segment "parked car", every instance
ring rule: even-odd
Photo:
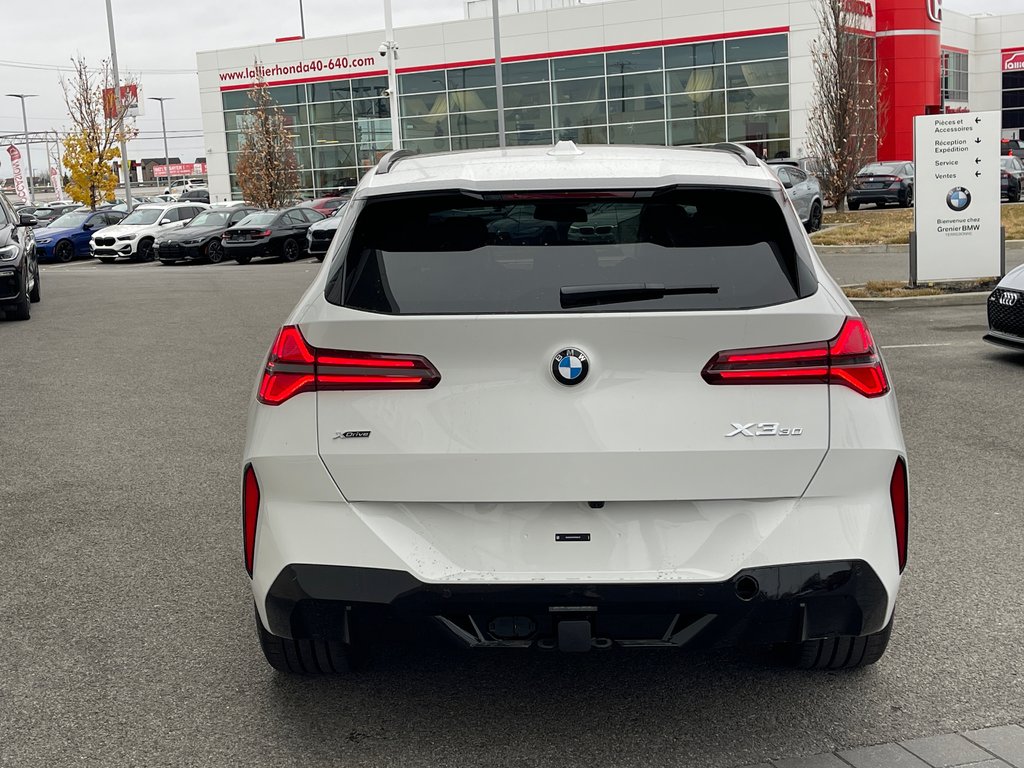
[[[991,293],[987,301],[988,333],[983,337],[985,341],[998,345],[1024,351],[1024,265],[1020,265],[1006,274]]]
[[[331,196],[327,197],[323,197],[304,202],[301,205],[305,207],[309,207],[321,213],[325,216],[330,216],[334,211],[343,206],[348,201],[348,197],[336,196]]]
[[[68,262],[77,257],[90,257],[90,239],[95,231],[117,224],[125,217],[125,213],[111,210],[85,211],[74,210],[63,215],[35,233],[38,256],[40,260],[55,260],[61,262]]]
[[[307,252],[312,255],[319,261],[323,261],[338,227],[345,208],[344,201],[341,206],[336,208],[323,220],[314,223],[307,229]]]
[[[31,304],[40,302],[40,276],[33,231],[36,222],[31,213],[19,214],[0,193],[0,309],[8,320],[29,320],[31,313]]]
[[[1022,187],[1024,187],[1024,164],[1019,157],[1005,155],[1000,157],[1001,173],[1001,181],[1000,194],[1010,202],[1019,202],[1021,198]]]
[[[134,261],[148,261],[154,258],[152,246],[156,235],[181,227],[208,206],[201,203],[175,203],[171,204],[148,204],[139,206],[116,225],[97,231],[90,240],[90,252],[103,263],[112,263],[120,256],[125,256]]]
[[[67,212],[72,211],[78,208],[79,204],[74,201],[69,203],[51,203],[36,208],[32,214],[37,220],[36,228],[42,228],[47,226],[52,222]]]
[[[770,164],[769,168],[781,182],[797,211],[798,215],[807,231],[812,232],[818,231],[821,227],[823,214],[823,203],[821,191],[818,180],[799,168],[784,164]]]
[[[1024,158],[1024,142],[1016,139],[1004,139],[1001,140],[1001,149],[1000,154],[1006,156],[1012,156],[1020,158]]]
[[[181,179],[173,181],[170,186],[164,189],[163,193],[174,196],[176,199],[183,193],[196,188],[203,188],[207,187],[207,181],[203,178],[196,177],[196,178]]]
[[[905,208],[913,205],[914,195],[914,179],[915,171],[913,163],[908,161],[872,163],[862,168],[858,173],[854,181],[853,188],[847,193],[847,205],[850,210],[857,211],[862,204],[875,203],[879,208],[891,202]]]
[[[700,148],[559,145],[407,156],[390,152],[361,181],[336,236],[343,249],[320,271],[282,325],[253,390],[240,475],[244,566],[251,579],[259,641],[268,663],[280,671],[311,674],[343,672],[374,640],[418,625],[390,619],[430,620],[466,647],[587,649],[620,646],[772,645],[796,666],[821,669],[857,668],[878,661],[887,647],[907,549],[907,464],[897,408],[887,369],[865,322],[817,260],[781,185],[748,148],[737,144]],[[617,208],[617,241],[592,245],[566,239],[571,225],[609,217]],[[505,222],[550,223],[555,241],[538,246],[503,226],[501,243],[487,225],[501,206]]]
[[[210,197],[209,190],[205,188],[195,188],[182,193],[180,197],[178,198],[180,202],[193,201],[209,204],[210,202]]]
[[[308,207],[297,206],[286,209],[263,211],[251,214],[224,232],[222,240],[227,255],[241,264],[247,264],[254,258],[272,256],[291,262],[301,257],[305,249],[307,231],[310,225],[325,218],[322,214]]]
[[[212,263],[220,263],[224,257],[224,249],[220,236],[231,226],[238,223],[258,209],[235,207],[226,208],[212,207],[200,213],[182,227],[173,231],[157,235],[153,245],[155,257],[163,264],[178,263],[205,259]]]

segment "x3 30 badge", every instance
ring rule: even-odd
[[[733,430],[725,435],[726,437],[745,436],[749,437],[782,436],[801,436],[803,432],[803,427],[781,427],[780,423],[774,422],[756,422],[747,424],[731,423]]]

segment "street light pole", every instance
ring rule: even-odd
[[[303,6],[303,0],[298,0],[299,4],[300,19],[301,33],[302,38],[305,39],[304,11]]]
[[[123,108],[121,96],[117,59],[111,0],[105,0],[111,56],[112,74],[114,86],[114,101],[119,111]],[[120,146],[121,152],[121,163],[124,175],[126,207],[130,213],[132,209],[131,185],[130,178],[131,169],[127,154],[127,145],[124,137],[123,122],[122,117],[122,125]]]
[[[398,47],[394,40],[391,0],[384,0],[385,20],[385,33],[386,39],[384,45],[387,50],[389,105],[392,134],[392,147],[397,150],[401,148],[399,107],[395,61],[398,56]]]
[[[35,94],[15,94],[11,93],[5,95],[20,99],[23,116],[23,125],[25,137],[25,144],[28,169],[28,183],[27,187],[28,193],[28,198],[27,203],[31,205],[34,201],[33,182],[33,173],[27,121],[27,116],[25,104],[25,99],[36,96]]]
[[[168,100],[173,100],[173,97],[147,97],[151,100],[157,100],[160,104],[161,120],[164,146],[165,152],[165,170],[167,181],[167,190],[170,194],[171,179],[168,147],[164,108],[164,102]]]
[[[495,60],[495,73],[497,102],[499,147],[506,147],[506,133],[503,91],[503,77],[500,42],[500,29],[499,0],[492,0],[493,31]]]

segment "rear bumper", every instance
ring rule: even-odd
[[[850,190],[847,195],[847,201],[863,204],[874,203],[898,203],[905,200],[907,191],[901,188],[895,189],[888,188],[884,189],[858,190]]]
[[[221,242],[224,244],[225,256],[228,258],[242,257],[257,258],[273,255],[269,240],[252,244],[246,243],[235,244],[230,241],[225,240]]]
[[[794,564],[744,569],[728,580],[704,583],[660,583],[428,584],[398,570],[306,564],[288,566],[279,574],[266,597],[265,614],[270,632],[281,637],[341,636],[348,612],[384,611],[393,617],[439,617],[470,645],[508,645],[510,637],[494,627],[509,626],[513,617],[522,628],[513,643],[522,646],[557,635],[559,621],[589,621],[595,637],[606,637],[626,645],[686,645],[700,647],[768,644],[838,636],[857,636],[879,631],[887,622],[889,603],[887,592],[877,573],[862,560]],[[473,628],[467,633],[456,629],[461,626]]]

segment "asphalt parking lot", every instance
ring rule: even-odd
[[[911,556],[890,651],[877,666],[853,673],[808,673],[761,666],[736,653],[598,652],[576,656],[537,652],[462,652],[427,637],[394,642],[376,668],[342,679],[285,678],[270,670],[257,647],[240,548],[238,478],[248,396],[274,333],[319,267],[313,260],[288,264],[189,266],[75,264],[43,267],[42,296],[29,323],[0,322],[0,562],[4,563],[0,605],[0,766],[591,766],[730,766],[1021,721],[1024,695],[1022,534],[1021,457],[1024,453],[1023,356],[983,344],[984,306],[934,307],[895,305],[864,310],[895,379],[910,456],[912,492]]]

